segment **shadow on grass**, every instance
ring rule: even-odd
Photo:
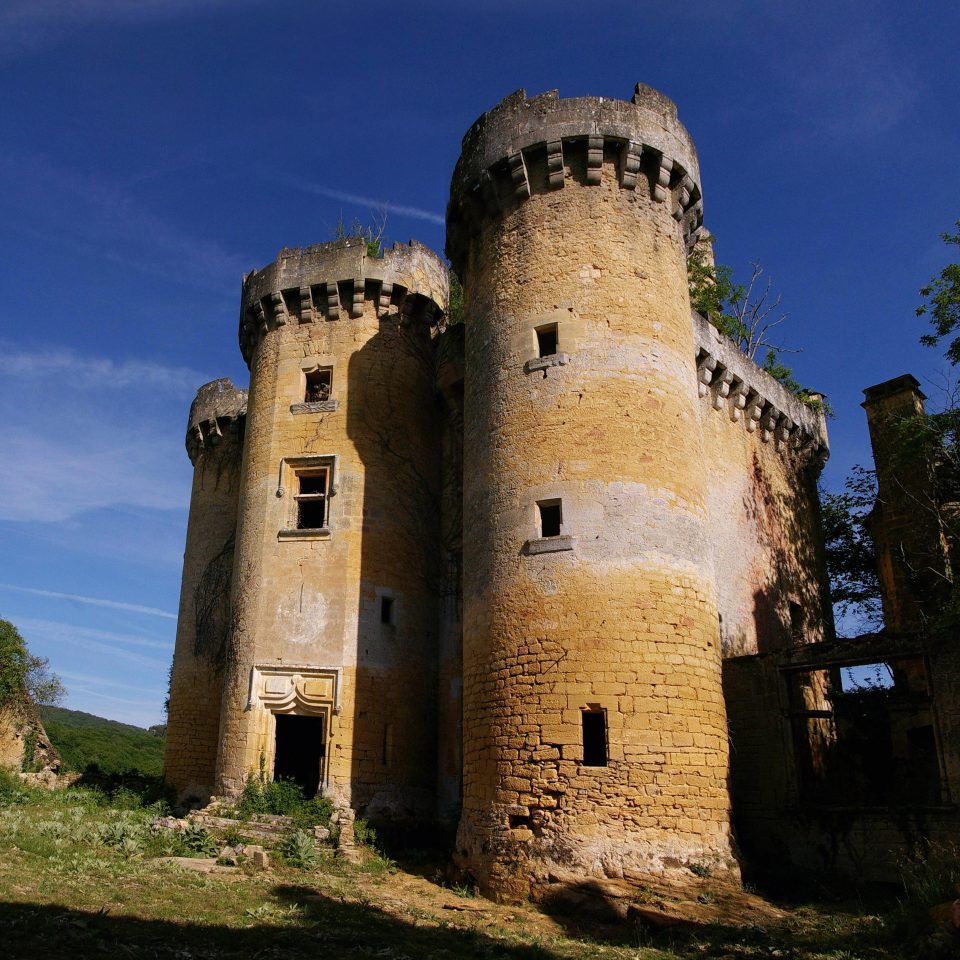
[[[742,916],[737,924],[718,921],[689,922],[659,910],[655,902],[632,905],[606,895],[603,885],[589,881],[557,888],[540,905],[572,939],[583,939],[616,947],[646,947],[670,952],[678,957],[749,959],[770,957],[803,958],[870,958],[874,960],[900,960],[906,949],[913,958],[940,957],[939,951],[928,952],[921,943],[928,929],[915,929],[911,944],[894,940],[888,926],[875,915],[866,915],[861,905],[830,905],[825,911],[795,903],[793,912],[781,919]],[[735,906],[725,916],[737,916]]]
[[[274,926],[255,916],[246,918],[251,926],[240,928],[84,912],[61,907],[11,903],[0,903],[0,955],[7,960],[33,960],[37,958],[158,958],[174,960],[219,960],[224,957],[251,960],[302,958],[378,957],[416,960],[481,957],[487,960],[555,960],[564,955],[534,946],[512,944],[476,930],[453,927],[422,926],[394,917],[368,904],[345,903],[304,886],[277,886],[264,901],[279,906]],[[289,910],[294,905],[299,908],[291,917]]]

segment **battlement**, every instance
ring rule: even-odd
[[[248,391],[236,387],[229,378],[219,378],[200,387],[190,408],[186,434],[186,449],[193,465],[205,447],[214,447],[221,443],[232,427],[240,427],[246,415]]]
[[[447,253],[455,268],[460,270],[466,235],[476,230],[483,216],[497,215],[528,198],[533,193],[560,189],[576,173],[587,185],[599,185],[604,162],[615,163],[621,189],[635,190],[639,181],[647,180],[654,201],[670,203],[673,216],[683,223],[688,246],[694,244],[703,220],[698,159],[692,139],[678,119],[674,102],[645,84],[637,84],[631,102],[598,97],[560,98],[556,89],[530,99],[522,88],[476,120],[463,138],[461,155],[453,175],[447,219],[448,238]]]
[[[365,299],[374,300],[379,315],[394,310],[431,324],[446,311],[449,297],[449,278],[446,266],[440,257],[424,245],[412,240],[407,244],[395,244],[377,257],[370,255],[363,238],[348,237],[304,248],[283,248],[273,263],[244,277],[241,304],[239,337],[242,354],[248,365],[260,337],[269,330],[290,323],[339,320],[342,310],[350,317],[360,317]]]
[[[748,433],[758,432],[762,442],[774,442],[778,451],[793,451],[802,463],[814,463],[821,469],[830,455],[824,416],[802,402],[779,382],[738,349],[735,343],[718,331],[706,318],[693,310],[692,319],[697,356],[698,391],[701,397],[709,397],[714,410],[727,412],[733,421],[742,421]]]

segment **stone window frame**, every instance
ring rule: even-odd
[[[565,305],[529,318],[523,322],[519,342],[514,345],[526,359],[523,370],[527,373],[541,373],[546,378],[550,369],[571,364],[571,354],[576,348],[582,324],[570,305]],[[555,353],[541,357],[539,333],[549,329],[555,332],[556,340]]]
[[[296,415],[303,414],[336,412],[339,407],[339,400],[336,395],[337,389],[336,363],[331,359],[323,357],[314,357],[301,362],[299,379],[298,396],[305,398],[307,386],[307,375],[322,370],[329,371],[331,388],[329,399],[321,401],[310,401],[304,400],[290,404],[290,413]]]
[[[609,768],[611,759],[610,738],[610,726],[608,716],[608,709],[601,703],[591,702],[580,708],[581,721],[580,726],[582,757],[580,761],[580,769],[590,771],[601,771]],[[603,742],[603,754],[604,762],[600,764],[587,764],[586,759],[586,724],[584,719],[586,715],[598,715],[602,717]]]
[[[287,496],[287,486],[292,491],[285,511],[284,524],[278,531],[278,540],[325,540],[331,537],[331,516],[339,478],[339,456],[332,454],[325,455],[286,457],[281,460],[278,485],[276,496],[281,499]],[[299,477],[324,468],[328,471],[326,500],[325,523],[323,527],[302,529],[297,527],[297,521]]]
[[[570,551],[574,549],[574,539],[572,535],[564,532],[564,524],[563,495],[554,495],[535,499],[533,503],[533,510],[534,536],[527,540],[524,546],[524,552],[528,555],[535,555],[547,553]],[[560,506],[560,533],[548,536],[543,535],[541,523],[541,509],[545,506]]]

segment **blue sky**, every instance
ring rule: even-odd
[[[254,0],[5,0],[0,9],[0,609],[68,684],[68,706],[144,725],[159,722],[173,642],[191,472],[182,443],[187,409],[197,385],[222,375],[247,383],[236,335],[241,274],[272,261],[280,247],[328,240],[339,217],[368,219],[377,204],[389,206],[388,237],[443,248],[443,211],[461,136],[476,117],[515,89],[628,98],[639,80],[674,98],[700,152],[707,225],[717,237],[717,257],[743,275],[759,258],[790,315],[782,340],[804,350],[790,359],[801,381],[828,393],[836,410],[826,482],[837,487],[852,464],[869,462],[861,388],[910,370],[936,395],[945,374],[940,352],[918,346],[917,289],[947,261],[939,236],[960,216],[960,117],[957,44],[960,8],[948,3],[682,3],[367,2]]]

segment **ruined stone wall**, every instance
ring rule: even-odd
[[[923,415],[925,398],[915,378],[908,374],[865,389],[863,406],[866,411],[876,469],[877,499],[870,518],[882,588],[884,622],[888,629],[898,633],[923,630],[932,610],[938,609],[949,594],[950,566],[942,513],[937,496],[934,464],[916,447],[910,449],[903,431],[904,423]]]
[[[612,875],[729,859],[726,721],[720,683],[720,647],[707,495],[684,253],[699,220],[696,157],[671,102],[640,86],[633,102],[513,95],[468,131],[452,187],[448,249],[465,287],[466,341],[464,489],[464,807],[456,845],[459,862],[499,895],[523,893],[528,883],[568,869]],[[584,764],[583,711],[606,714],[607,766]],[[544,538],[538,522],[538,502],[562,500],[562,535]],[[537,357],[537,328],[556,324],[557,352],[545,360]]]
[[[224,691],[218,769],[218,792],[235,793],[251,771],[272,772],[276,713],[323,715],[327,739],[323,789],[339,803],[373,815],[418,816],[433,812],[435,792],[439,470],[431,328],[447,296],[446,270],[434,254],[417,245],[392,248],[381,259],[368,256],[363,242],[352,238],[303,250],[283,250],[275,263],[245,279],[240,341],[252,369],[233,592],[234,628]],[[326,530],[295,530],[299,473],[322,466],[333,472]],[[332,371],[332,393],[323,402],[304,402],[306,374],[320,368]],[[383,597],[392,599],[391,623],[380,622]]]
[[[186,441],[194,472],[186,541],[175,649],[170,684],[170,700],[163,776],[181,800],[192,799],[205,802],[213,792],[219,727],[224,664],[230,624],[230,592],[233,569],[234,544],[247,391],[238,389],[226,378],[201,386],[189,412]]]
[[[833,637],[833,623],[825,566],[816,479],[828,453],[824,415],[806,406],[744,355],[700,315],[692,315],[698,357],[699,411],[704,441],[703,473],[707,479],[710,547],[715,568],[724,657],[778,650],[797,643],[819,642]]]
[[[438,725],[437,816],[445,826],[455,827],[460,812],[463,753],[462,667],[463,515],[463,406],[464,327],[460,324],[447,328],[437,342],[437,382],[441,400],[441,434],[442,456],[440,535],[441,582],[438,657]]]

